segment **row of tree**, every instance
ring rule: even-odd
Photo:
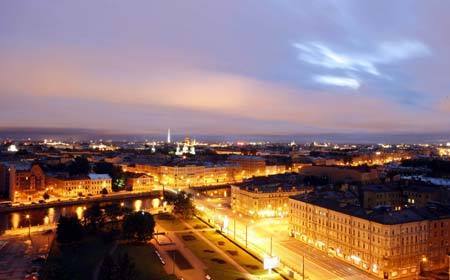
[[[115,203],[107,204],[102,206],[96,203],[86,209],[83,213],[83,217],[80,221],[76,216],[61,216],[58,223],[57,232],[57,240],[62,243],[68,243],[75,242],[81,239],[84,232],[94,233],[101,232],[121,232],[124,239],[132,239],[138,241],[144,241],[152,237],[155,225],[154,217],[150,213],[143,211],[134,212],[128,208]],[[179,192],[176,196],[165,196],[169,203],[173,205],[173,214],[180,217],[187,219],[191,218],[195,213],[195,208],[193,204],[191,196],[183,192]],[[120,225],[119,220],[123,220]]]
[[[113,204],[108,205],[102,209],[98,204],[95,204],[85,210],[83,219],[79,220],[76,216],[61,216],[58,222],[57,229],[57,238],[58,242],[65,244],[76,242],[81,240],[84,234],[88,232],[92,233],[114,234],[122,231],[123,238],[138,241],[145,241],[151,238],[154,232],[155,222],[153,217],[150,213],[142,211],[137,212],[133,212],[126,208]],[[119,219],[123,219],[121,226],[119,224]]]

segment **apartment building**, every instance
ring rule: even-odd
[[[39,164],[24,162],[6,162],[0,164],[0,188],[3,193],[8,193],[10,201],[19,202],[30,201],[41,198],[46,189],[46,178],[43,170]]]
[[[297,196],[289,198],[289,227],[292,235],[300,240],[338,257],[380,278],[391,279],[406,277],[414,277],[423,271],[438,269],[448,266],[447,255],[450,251],[450,236],[448,231],[450,227],[450,208],[437,204],[431,204],[426,207],[418,208],[404,208],[398,211],[382,209],[364,209],[355,201],[338,192],[323,192]]]
[[[231,203],[232,209],[238,212],[249,216],[260,217],[280,217],[287,216],[289,211],[288,204],[290,196],[301,194],[312,190],[312,188],[304,186],[297,175],[287,174],[285,175],[280,175],[264,177],[257,177],[248,180],[240,184],[232,185],[231,188]]]
[[[125,184],[126,185],[126,189],[132,190],[134,192],[149,192],[153,190],[154,188],[154,182],[153,177],[145,174],[133,173],[129,173],[127,177],[128,177]]]
[[[91,195],[97,195],[102,194],[104,188],[108,193],[112,193],[112,181],[111,177],[107,174],[97,174],[91,173],[87,175],[75,176],[62,176],[48,177],[48,187],[52,193],[60,197],[65,197],[65,198],[82,196]]]

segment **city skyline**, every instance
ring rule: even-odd
[[[167,3],[139,1],[132,4],[121,2],[53,2],[25,3],[8,1],[0,4],[0,123],[1,128],[77,128],[121,134],[165,133],[169,127],[180,134],[215,135],[285,135],[338,133],[363,134],[367,133],[408,134],[448,133],[450,110],[448,71],[450,56],[445,29],[450,23],[446,14],[448,4],[437,1],[400,1],[392,2],[324,1],[311,3],[294,1],[237,2],[214,3],[199,1],[171,4]]]

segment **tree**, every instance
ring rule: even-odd
[[[87,158],[83,156],[78,156],[80,157],[77,157],[70,163],[68,167],[68,171],[70,175],[84,175],[89,173],[90,171],[90,167],[89,162]]]
[[[97,228],[102,227],[104,220],[104,214],[98,203],[96,203],[87,208],[84,214],[84,218],[86,222],[87,225],[90,226],[93,231],[97,231]]]
[[[116,278],[117,269],[118,271],[117,265],[114,260],[110,254],[108,254],[104,257],[99,273],[99,279],[102,280],[115,280]]]
[[[133,239],[137,241],[145,241],[152,237],[154,232],[155,222],[153,217],[150,213],[142,211],[134,212],[126,215],[122,224],[124,237],[128,239]]]
[[[192,217],[195,213],[195,207],[190,196],[184,192],[179,192],[174,201],[173,215],[174,214],[180,216],[186,219],[192,218]]]
[[[43,196],[44,200],[48,200],[50,197],[51,196],[47,193],[44,193]]]
[[[61,243],[70,243],[75,242],[81,240],[83,233],[83,228],[80,222],[77,217],[73,216],[61,216],[59,219],[56,232],[57,234],[57,240]]]
[[[109,220],[112,224],[112,228],[115,228],[117,223],[118,217],[123,216],[126,212],[126,208],[120,206],[116,203],[112,203],[105,206],[104,210],[105,210],[104,214]]]
[[[109,174],[112,179],[112,190],[114,191],[118,191],[124,188],[125,184],[126,177],[125,174],[120,166],[115,166],[114,164],[102,161],[97,163],[96,163],[94,167],[94,171],[95,173],[104,174]]]
[[[104,187],[101,191],[102,196],[103,195],[107,195],[108,194],[108,190],[105,188]]]
[[[117,280],[134,280],[137,278],[137,274],[133,260],[131,259],[127,253],[126,253],[119,255],[117,262]]]

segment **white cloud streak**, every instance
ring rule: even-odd
[[[380,65],[392,64],[404,60],[431,55],[430,49],[422,43],[417,41],[406,41],[386,42],[381,43],[374,51],[365,53],[339,52],[334,50],[322,43],[317,42],[299,43],[294,43],[293,47],[299,51],[298,56],[299,60],[313,65],[328,69],[346,70],[345,76],[341,76],[318,75],[314,77],[314,81],[324,84],[349,87],[355,89],[359,88],[361,82],[347,73],[363,73],[375,76],[382,76],[380,69]]]
[[[361,86],[358,80],[352,78],[336,76],[332,76],[318,75],[320,76],[315,76],[314,79],[315,81],[324,84],[333,85],[335,86],[348,87],[352,89],[357,89]]]

